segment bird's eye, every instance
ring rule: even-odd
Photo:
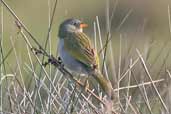
[[[75,22],[72,24],[75,26],[78,24]]]

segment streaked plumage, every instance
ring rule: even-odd
[[[83,63],[87,67],[92,69],[99,66],[99,63],[97,53],[96,53],[94,48],[92,46],[90,41],[86,35],[82,32],[76,32],[69,34],[64,40],[65,44],[64,48],[69,52],[72,57],[77,58],[77,60],[78,60]],[[71,44],[73,45],[70,45]]]

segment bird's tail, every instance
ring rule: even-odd
[[[120,107],[118,103],[118,99],[119,100],[116,93],[115,93],[109,80],[105,79],[101,72],[99,71],[95,72],[93,72],[92,75],[95,79],[100,85],[103,90],[107,95],[108,96],[107,100],[105,104],[106,108],[106,113],[104,114],[113,114],[111,111],[112,111],[112,107],[114,108],[116,113],[115,114],[120,114]],[[115,103],[118,105],[113,105],[113,103]]]
[[[95,79],[100,85],[103,90],[108,96],[109,97],[112,99],[114,98],[114,92],[111,84],[109,80],[105,79],[101,72],[99,71],[95,71],[97,72],[93,72],[92,75]]]

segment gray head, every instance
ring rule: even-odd
[[[67,34],[75,32],[82,32],[84,27],[87,27],[87,24],[82,23],[80,20],[76,19],[68,19],[64,21],[64,22],[60,24],[58,36],[61,38],[63,38],[67,36]]]

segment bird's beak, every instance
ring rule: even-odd
[[[80,28],[83,28],[88,27],[88,24],[82,23],[80,24]]]

